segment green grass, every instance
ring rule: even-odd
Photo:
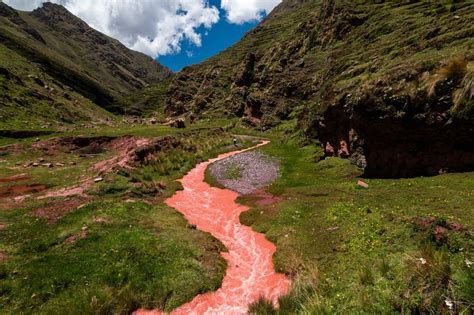
[[[452,300],[458,312],[466,312],[473,307],[472,284],[472,270],[466,266],[465,259],[473,260],[472,250],[474,243],[468,231],[472,229],[472,219],[474,212],[473,173],[447,174],[435,177],[394,180],[365,179],[370,189],[357,189],[356,184],[362,172],[345,160],[333,158],[318,162],[321,152],[319,148],[311,146],[301,147],[293,142],[281,143],[276,141],[261,150],[280,159],[282,164],[281,177],[267,190],[284,198],[281,203],[269,206],[255,206],[250,199],[244,197],[240,200],[253,206],[251,210],[241,215],[241,221],[266,235],[278,247],[274,259],[276,269],[294,277],[294,288],[290,296],[282,299],[280,313],[389,313],[402,311],[438,313],[446,311],[445,299]],[[445,226],[447,222],[463,224],[464,230],[459,232],[449,231],[446,240],[434,241],[434,229],[436,225]],[[425,230],[420,229],[417,223],[419,218],[435,217],[437,221]],[[420,264],[420,257],[427,261],[426,265]]]
[[[0,304],[5,312],[12,313],[31,311],[46,313],[122,313],[132,311],[138,307],[161,308],[169,310],[192,299],[197,293],[218,288],[225,269],[225,263],[218,253],[223,247],[211,237],[198,231],[187,229],[185,220],[173,210],[163,205],[152,206],[142,202],[124,203],[117,200],[93,201],[86,206],[67,215],[55,226],[49,226],[43,221],[30,216],[26,210],[1,216],[11,226],[2,234],[2,244],[13,253],[6,265],[7,275],[0,281],[2,290]],[[82,226],[88,226],[87,237],[72,244],[65,242],[68,237],[81,232]],[[97,223],[93,219],[101,217],[107,223]]]
[[[224,178],[231,180],[237,180],[241,178],[242,176],[241,171],[242,173],[242,168],[237,165],[230,165],[226,170],[225,175],[224,173]]]
[[[208,234],[190,228],[181,214],[164,205],[164,199],[182,187],[174,180],[181,177],[199,162],[229,150],[233,137],[225,132],[211,128],[189,135],[190,130],[176,135],[178,146],[166,148],[140,168],[106,175],[103,182],[94,184],[89,190],[92,200],[82,200],[86,205],[62,214],[57,223],[49,225],[46,219],[32,215],[39,209],[45,209],[57,202],[56,209],[61,212],[61,203],[77,200],[73,198],[58,198],[46,201],[27,199],[25,203],[10,210],[0,212],[0,223],[7,228],[0,230],[0,250],[8,255],[8,259],[0,263],[0,308],[7,314],[20,312],[85,314],[102,313],[128,313],[140,307],[161,309],[169,311],[190,300],[199,293],[216,290],[220,285],[227,265],[218,252],[225,250],[222,244]],[[45,183],[52,189],[72,186],[82,176],[94,176],[90,168],[95,162],[109,157],[114,152],[106,152],[92,159],[81,160],[73,154],[61,153],[53,158],[68,161],[77,161],[76,165],[58,169],[37,168],[24,170],[32,177],[28,182]],[[29,149],[27,141],[17,154],[1,156],[8,162],[0,165],[0,177],[8,176],[19,172],[8,169],[18,162],[40,158],[41,154]],[[127,134],[135,132],[141,135],[156,135],[165,131],[144,129],[128,130]]]
[[[255,206],[254,199],[242,197],[241,202],[251,205],[251,210],[242,214],[241,221],[266,235],[278,247],[274,259],[276,269],[293,277],[293,292],[281,299],[279,312],[263,300],[250,307],[254,314],[293,313],[389,313],[402,311],[438,313],[445,311],[445,299],[452,299],[458,312],[467,311],[472,305],[473,275],[465,260],[473,261],[472,252],[473,241],[468,232],[472,229],[474,177],[472,173],[446,174],[434,177],[393,180],[365,179],[370,189],[359,189],[356,185],[362,172],[346,160],[331,158],[318,162],[323,152],[317,145],[303,145],[299,137],[292,137],[293,123],[289,122],[269,132],[251,132],[256,136],[265,136],[273,142],[260,150],[281,161],[281,177],[267,190],[283,199],[280,203],[267,206]],[[0,264],[0,305],[7,313],[28,312],[54,313],[124,313],[142,307],[170,310],[190,300],[197,294],[218,289],[225,271],[225,263],[219,253],[223,246],[206,234],[189,228],[184,218],[175,211],[163,205],[163,200],[181,187],[174,180],[181,177],[196,164],[231,148],[233,136],[216,129],[200,130],[198,125],[184,131],[140,126],[133,128],[101,129],[101,133],[110,135],[133,134],[144,136],[156,136],[172,132],[180,144],[158,154],[142,168],[106,175],[103,182],[92,185],[89,192],[95,197],[85,206],[68,213],[55,224],[49,226],[45,220],[31,215],[35,209],[47,207],[46,201],[29,200],[21,207],[0,213],[0,223],[8,227],[0,232],[0,249],[10,257]],[[94,163],[114,153],[110,152],[89,160],[82,160],[67,153],[61,153],[56,159],[78,163],[63,169],[31,169],[32,182],[48,183],[49,187],[56,188],[70,185]],[[17,154],[0,156],[7,161],[0,165],[1,177],[18,173],[9,169],[17,163],[42,157],[33,151],[21,152]],[[434,231],[435,227],[447,227],[451,223],[461,223],[465,230],[447,232],[447,238],[436,242]],[[424,230],[418,223],[420,218],[435,218]],[[85,225],[88,234],[83,238],[79,237]],[[33,141],[27,138],[22,144],[27,147]],[[235,133],[247,131],[239,127],[231,131]],[[75,242],[66,242],[72,237],[77,237]],[[226,122],[215,121],[216,127]],[[251,141],[242,141],[247,147]]]

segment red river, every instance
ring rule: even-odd
[[[276,304],[279,297],[289,292],[290,282],[288,278],[275,272],[272,257],[276,250],[275,245],[268,241],[263,234],[257,233],[247,226],[241,224],[239,218],[241,213],[249,209],[236,203],[239,194],[229,190],[212,187],[204,182],[205,171],[210,164],[219,160],[268,144],[268,142],[263,142],[255,147],[249,149],[223,154],[214,159],[201,163],[180,180],[183,186],[184,190],[178,192],[172,197],[166,200],[166,204],[182,213],[190,224],[196,225],[198,229],[209,233],[221,241],[229,251],[221,253],[228,263],[228,268],[221,287],[215,292],[199,295],[190,302],[174,310],[171,314],[247,314],[249,305],[257,301],[260,297],[264,297]],[[138,310],[135,314],[139,315],[150,314],[163,314],[159,311]]]

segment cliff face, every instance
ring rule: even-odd
[[[32,12],[19,12],[0,2],[0,68],[1,94],[0,123],[10,122],[24,115],[26,122],[29,115],[34,122],[36,117],[43,117],[37,121],[75,122],[73,116],[77,114],[78,120],[108,116],[96,109],[97,105],[109,111],[123,113],[121,98],[142,89],[150,84],[157,83],[170,76],[172,72],[146,55],[128,49],[117,41],[91,28],[84,22],[59,5],[46,3],[40,8]]]
[[[258,26],[233,47],[199,65],[187,68],[172,78],[168,91],[166,110],[169,115],[191,114],[197,116],[225,115],[242,117],[249,123],[265,127],[272,127],[282,120],[298,116],[299,128],[310,138],[318,138],[324,147],[328,156],[350,157],[365,167],[367,176],[399,177],[438,173],[449,170],[466,170],[474,168],[473,144],[474,96],[473,78],[474,68],[474,2],[462,0],[450,5],[424,1],[409,1],[405,3],[386,1],[359,3],[335,0],[319,1],[285,1]]]

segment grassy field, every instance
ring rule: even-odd
[[[277,270],[292,275],[294,279],[294,288],[290,296],[281,299],[281,314],[302,313],[318,314],[377,313],[429,313],[434,314],[455,312],[465,314],[472,312],[474,300],[472,260],[473,240],[471,236],[474,212],[474,173],[446,174],[435,177],[393,180],[361,179],[370,185],[368,189],[358,187],[357,183],[362,172],[346,160],[331,158],[318,162],[322,154],[321,149],[313,145],[301,146],[295,141],[280,137],[262,150],[282,161],[281,178],[270,187],[268,191],[283,198],[283,202],[268,206],[256,206],[251,198],[242,197],[240,201],[253,207],[241,216],[242,222],[267,235],[268,239],[277,244],[277,252],[274,259]],[[262,301],[251,309],[256,313],[267,314],[272,313],[269,305]]]
[[[319,146],[302,142],[285,130],[294,130],[293,122],[265,134],[236,127],[230,132],[269,137],[273,142],[260,150],[281,161],[281,177],[267,190],[283,200],[277,204],[257,207],[253,198],[243,197],[239,200],[252,208],[241,216],[242,222],[265,234],[278,247],[274,259],[276,269],[293,277],[294,287],[290,296],[281,299],[279,314],[368,313],[425,312],[434,314],[455,312],[469,314],[473,306],[472,239],[470,234],[474,212],[474,175],[470,173],[441,175],[436,177],[390,180],[361,179],[361,170],[342,159],[331,158],[320,161],[322,152]],[[96,135],[120,136],[129,135],[152,137],[170,134],[178,139],[179,146],[156,153],[153,160],[135,170],[106,174],[103,181],[89,188],[90,197],[71,197],[48,200],[27,199],[22,205],[0,213],[0,308],[7,313],[126,313],[140,307],[170,310],[190,300],[197,294],[218,289],[227,266],[219,253],[224,248],[218,241],[188,225],[181,215],[163,204],[164,199],[181,187],[174,180],[179,178],[197,163],[232,147],[232,134],[203,128],[203,124],[184,130],[146,126],[105,128],[94,131]],[[46,162],[64,162],[65,168],[28,168],[29,179],[20,184],[42,183],[52,190],[73,185],[80,176],[93,176],[92,165],[113,155],[111,150],[94,157],[84,158],[69,152],[59,153]],[[0,179],[23,171],[10,168],[42,157],[42,153],[29,148],[35,139],[26,139],[20,142],[24,150],[0,155]],[[277,313],[264,300],[250,308],[256,314]],[[52,206],[71,204],[75,206],[67,211],[50,214]],[[230,121],[215,121],[207,127],[230,126]],[[357,187],[359,179],[368,183],[369,189]],[[230,168],[229,177],[237,176],[236,170]],[[86,129],[68,135],[88,134]],[[40,137],[44,141],[55,135]],[[207,173],[207,180],[214,183],[212,178]]]
[[[34,195],[22,204],[0,212],[0,307],[3,313],[46,313],[93,314],[127,313],[140,307],[170,310],[190,300],[196,295],[219,287],[227,265],[218,252],[225,250],[220,242],[188,225],[182,215],[162,203],[181,186],[173,180],[181,177],[197,163],[229,149],[233,139],[228,133],[211,129],[196,131],[192,128],[185,132],[162,128],[141,127],[136,129],[100,131],[108,135],[135,134],[139,136],[158,136],[172,133],[179,144],[157,153],[153,159],[140,168],[106,174],[103,181],[89,188],[89,197],[71,197],[37,200]],[[21,182],[0,184],[0,187],[41,183],[51,190],[73,185],[81,178],[95,175],[91,168],[94,163],[112,156],[115,152],[105,152],[93,158],[80,157],[75,153],[63,152],[47,159],[47,163],[61,161],[67,165],[62,168],[39,168],[11,170],[19,164],[37,160],[44,155],[31,148],[32,139],[26,139],[17,153],[2,153],[0,167],[0,178],[27,171],[29,179]]]

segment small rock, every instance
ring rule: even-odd
[[[99,177],[95,179],[94,180],[95,183],[102,182],[104,179],[101,177]]]
[[[51,168],[52,168],[55,166],[51,163],[45,163],[41,165],[44,167]]]
[[[363,181],[358,181],[357,186],[363,188],[368,189],[369,187],[369,185]]]
[[[423,266],[424,265],[427,263],[426,259],[422,258],[418,258],[418,262],[419,260]]]
[[[86,225],[85,225],[80,229],[83,231],[84,231],[88,230],[88,226]]]
[[[40,140],[41,139],[37,138],[36,137],[35,142],[39,142]]]
[[[38,161],[40,162],[38,163],[42,163],[46,161],[45,160],[44,158],[40,158]]]
[[[76,162],[71,162],[68,164],[72,166],[76,165]]]
[[[59,167],[63,167],[66,166],[62,163],[58,163],[60,162],[56,163],[55,162],[55,166]]]
[[[34,167],[38,167],[39,165],[39,163],[33,163],[32,166]]]

